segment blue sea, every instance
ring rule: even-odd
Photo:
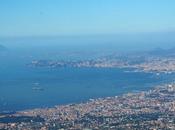
[[[25,47],[21,46],[23,43],[19,42],[18,46],[13,45],[13,48],[8,48],[7,52],[0,53],[0,112],[9,111],[13,111],[37,108],[51,107],[55,105],[59,105],[73,103],[79,103],[88,101],[89,99],[96,98],[112,96],[120,95],[125,93],[132,92],[148,90],[157,85],[166,83],[171,82],[175,78],[175,74],[165,74],[157,75],[152,73],[134,72],[129,72],[130,69],[108,68],[57,68],[53,69],[49,68],[33,68],[27,67],[26,63],[27,64],[36,59],[63,59],[68,60],[81,57],[86,58],[98,56],[99,53],[96,53],[95,49],[93,50],[91,46],[91,49],[87,49],[89,46],[85,46],[83,51],[82,48],[84,47],[73,46],[73,52],[70,48],[58,47],[54,47],[49,50],[47,46],[40,48],[39,46],[29,46]],[[101,49],[97,48],[98,52],[102,52],[101,55],[105,54],[105,47]],[[109,48],[108,51],[113,52]],[[36,87],[41,89],[37,90]]]
[[[147,73],[133,72],[127,72],[127,69],[122,69],[100,68],[59,68],[55,69],[43,68],[39,68],[15,67],[17,68],[12,68],[1,70],[0,77],[0,111],[12,111],[28,109],[35,108],[51,107],[55,105],[58,105],[72,103],[78,103],[87,101],[88,99],[95,98],[119,95],[130,92],[146,90],[150,89],[156,85],[167,82],[173,80],[174,74],[168,75],[163,74],[163,75],[158,76],[154,74]],[[41,90],[35,90],[36,84],[43,89]]]

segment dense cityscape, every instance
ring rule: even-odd
[[[0,113],[0,129],[5,130],[110,130],[129,130],[127,129],[136,130],[144,129],[149,130],[175,130],[175,82],[167,84],[161,85],[156,86],[150,90],[146,91],[133,92],[120,95],[113,97],[107,97],[103,98],[91,99],[85,102],[63,105],[58,105],[53,107],[47,108],[39,108],[19,111],[11,112],[4,112]],[[158,76],[160,73],[171,74],[175,72],[175,60],[173,55],[157,55],[149,54],[151,55],[144,54],[136,55],[138,54],[126,55],[128,56],[114,55],[106,56],[95,59],[78,61],[70,61],[48,60],[32,60],[31,63],[27,64],[27,67],[36,69],[39,68],[54,68],[54,69],[62,67],[84,68],[131,68],[131,71],[141,72],[148,73],[154,73]],[[40,83],[35,83],[33,90],[38,91],[44,90],[42,88],[38,87]]]
[[[136,93],[131,93],[125,94],[121,96],[101,98],[97,99],[92,99],[85,103],[64,105],[51,108],[20,111],[13,114],[1,114],[0,119],[0,129],[24,130],[28,130],[32,129],[36,130],[40,129],[43,130],[58,130],[56,129],[65,130],[69,129],[72,130],[80,130],[84,129],[91,130],[100,130],[98,129],[106,130],[110,129],[112,130],[121,129],[125,130],[126,129],[137,130],[141,129],[158,130],[175,130],[175,84],[167,84],[162,86],[158,86],[153,89],[149,91],[142,92]]]
[[[130,54],[128,57],[128,55],[124,57],[123,56],[113,55],[109,57],[106,56],[95,59],[88,60],[74,61],[48,60],[33,60],[31,63],[27,64],[30,67],[45,67],[50,68],[69,67],[73,67],[78,68],[82,67],[95,68],[132,68],[135,70],[133,71],[147,72],[151,72],[156,73],[154,72],[163,73],[170,73],[175,72],[175,58],[172,56],[165,57],[165,56],[146,55],[142,56],[143,55],[139,56]]]
[[[0,0],[0,105],[0,130],[175,130],[175,0],[27,0]]]

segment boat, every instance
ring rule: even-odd
[[[41,87],[33,87],[32,89],[36,91],[43,91],[45,89]]]

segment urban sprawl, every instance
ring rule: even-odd
[[[101,98],[97,99],[92,99],[85,103],[64,105],[60,106],[56,106],[52,108],[38,109],[31,110],[21,111],[11,114],[0,114],[0,129],[17,130],[79,130],[143,130],[141,129],[150,130],[175,130],[175,84],[167,84],[160,86],[156,87],[152,90],[135,93],[131,93],[125,94],[121,96]]]

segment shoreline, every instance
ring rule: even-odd
[[[83,104],[89,102],[93,100],[93,101],[97,100],[101,99],[100,100],[108,98],[120,97],[124,95],[127,95],[129,93],[134,93],[132,94],[136,93],[145,92],[153,89],[157,87],[154,86],[156,85],[152,85],[146,88],[144,89],[146,90],[132,90],[128,92],[124,92],[117,95],[111,96],[106,96],[94,98],[88,98],[87,100],[76,102],[65,103],[61,104],[57,104],[49,106],[38,107],[28,108],[24,109],[26,108],[20,110],[16,110],[8,111],[9,110],[2,111],[1,110],[0,115],[3,115],[6,114],[4,115],[13,114],[23,111],[27,111],[39,109],[48,109],[61,106],[65,106],[75,104]],[[157,85],[156,86],[159,86],[166,85],[162,83]]]
[[[37,125],[38,130],[43,128],[43,127],[52,129],[56,128],[65,129],[83,129],[87,128],[91,129],[95,128],[98,129],[107,128],[105,127],[116,129],[121,128],[130,129],[136,126],[140,128],[140,129],[145,128],[145,125],[151,128],[167,128],[175,128],[175,94],[174,96],[175,90],[175,84],[170,83],[168,84],[155,86],[153,89],[136,93],[128,93],[121,96],[109,97],[104,98],[92,99],[85,103],[74,104],[62,105],[55,106],[50,108],[40,109],[39,108],[35,109],[27,110],[23,111],[19,111],[14,114],[11,114],[4,117],[0,118],[0,126],[11,128],[26,128],[33,129],[33,127]],[[14,122],[2,123],[1,119],[5,119],[13,122],[15,118],[19,122]],[[113,125],[117,123],[119,125]]]
[[[6,115],[13,113],[16,113],[22,111],[28,111],[38,109],[48,109],[61,106],[65,106],[75,104],[81,104],[86,103],[92,100],[95,100],[108,98],[119,97],[125,95],[127,95],[129,93],[135,93],[146,92],[153,89],[157,88],[158,86],[162,86],[170,84],[174,84],[174,82],[171,82],[167,83],[159,83],[156,85],[152,85],[150,86],[149,84],[149,87],[143,88],[146,90],[132,90],[128,92],[121,93],[117,95],[111,96],[106,96],[94,98],[88,98],[87,100],[76,102],[72,102],[68,103],[58,104],[47,106],[40,107],[26,108],[19,110],[11,110],[13,111],[9,110],[11,111],[6,110],[8,111],[4,110],[6,111],[1,111],[0,114],[1,115],[5,114]]]
[[[167,128],[175,128],[175,85],[172,79],[167,79],[157,83],[151,84],[152,87],[146,87],[146,91],[140,90],[137,92],[132,91],[128,88],[130,91],[116,96],[112,96],[106,97],[89,99],[85,101],[77,103],[69,103],[40,108],[34,108],[16,111],[13,113],[0,114],[0,129],[8,128],[9,129],[35,129],[36,126],[38,130],[43,128],[50,129],[75,129],[79,130],[89,128],[87,129],[92,129],[97,128],[95,130],[108,128],[109,129],[134,129],[136,126],[140,129],[146,128],[147,125],[150,129],[158,128],[163,125],[162,129]],[[160,76],[155,73],[156,78]],[[140,87],[145,89],[145,85]],[[174,73],[171,74],[174,76]],[[39,86],[37,84],[35,86]]]

